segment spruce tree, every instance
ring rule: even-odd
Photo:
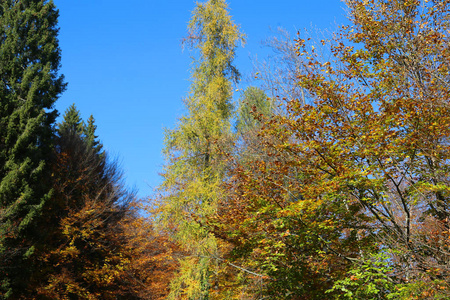
[[[60,137],[64,136],[75,135],[82,139],[86,143],[88,148],[93,150],[95,153],[100,154],[103,147],[101,143],[98,141],[98,137],[96,134],[97,125],[95,123],[95,119],[92,114],[87,121],[88,122],[84,122],[81,116],[79,111],[73,103],[65,112],[62,121],[58,125],[57,131]]]
[[[166,131],[165,152],[167,163],[163,174],[164,180],[161,190],[163,194],[163,219],[167,227],[175,228],[174,235],[177,241],[189,254],[181,263],[181,270],[178,276],[172,283],[171,298],[208,299],[214,272],[215,263],[219,261],[221,253],[217,240],[203,226],[204,221],[216,211],[218,198],[223,194],[219,187],[225,175],[224,152],[230,147],[232,106],[231,101],[233,84],[239,80],[239,73],[232,63],[235,56],[235,49],[243,37],[229,15],[227,5],[224,0],[211,0],[197,4],[188,27],[189,35],[184,42],[195,51],[195,56],[190,93],[185,100],[187,114],[180,119],[175,129]]]
[[[84,133],[88,146],[96,151],[96,153],[101,154],[103,146],[98,140],[98,136],[96,135],[96,131],[97,127],[95,124],[95,120],[92,114],[89,118],[87,121],[87,123],[84,128]]]
[[[42,208],[51,195],[49,185],[46,178],[50,178],[46,162],[52,147],[53,126],[57,112],[53,108],[54,103],[65,88],[64,77],[58,74],[60,63],[60,51],[57,38],[58,32],[57,22],[59,14],[52,1],[38,0],[3,0],[0,5],[0,162],[0,298],[20,298],[26,289],[33,267],[35,249],[39,246],[39,239],[42,229],[36,228],[35,224],[42,214]]]
[[[80,113],[77,109],[74,103],[65,111],[65,113],[63,117],[63,121],[59,124],[58,125],[58,131],[60,135],[66,132],[67,131],[71,131],[75,134],[79,135],[81,137],[84,133],[86,129],[84,128],[86,127],[80,115]]]
[[[257,87],[249,86],[243,93],[239,100],[239,105],[237,111],[237,117],[236,128],[237,132],[243,135],[245,134],[250,130],[257,128],[261,123],[259,119],[258,115],[267,117],[271,115],[273,110],[272,106],[272,102],[263,90]]]

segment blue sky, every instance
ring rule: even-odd
[[[187,33],[187,25],[196,1],[186,0],[131,0],[127,1],[109,0],[53,0],[60,11],[60,46],[62,50],[62,71],[69,86],[56,105],[61,115],[74,102],[85,120],[93,113],[98,127],[98,134],[106,150],[119,161],[124,172],[128,186],[137,188],[141,197],[149,196],[161,180],[158,174],[164,163],[162,153],[164,134],[163,128],[173,128],[183,112],[182,98],[188,94],[191,60],[189,51],[182,51],[181,40]],[[338,0],[281,0],[277,1],[259,0],[229,0],[230,13],[247,37],[245,47],[238,50],[235,63],[244,77],[252,71],[252,58],[256,55],[261,58],[268,53],[262,47],[260,42],[274,34],[274,29],[281,26],[294,33],[299,29],[317,27],[323,29],[335,28],[335,24],[346,22],[344,3]]]

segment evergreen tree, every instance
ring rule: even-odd
[[[61,135],[67,131],[71,131],[81,137],[84,133],[86,129],[85,127],[86,127],[80,115],[80,113],[78,109],[77,111],[75,104],[73,103],[66,111],[63,117],[63,122],[61,122],[58,126],[58,131],[60,135]]]
[[[210,0],[204,3],[197,4],[188,27],[190,33],[184,42],[196,51],[197,58],[194,62],[191,90],[185,102],[187,115],[180,119],[175,129],[166,131],[165,151],[167,162],[164,172],[164,182],[161,188],[163,195],[164,224],[175,229],[174,235],[177,241],[190,255],[182,261],[180,274],[172,283],[171,298],[208,299],[214,264],[220,256],[220,250],[217,241],[203,226],[206,218],[215,212],[218,198],[223,194],[219,187],[223,179],[225,170],[223,153],[230,147],[232,103],[231,105],[232,85],[239,80],[239,73],[232,63],[235,56],[235,49],[243,37],[229,15],[227,5],[224,0]]]
[[[95,118],[91,114],[89,118],[86,123],[81,118],[79,110],[78,111],[74,103],[65,111],[62,122],[58,124],[58,130],[59,136],[70,136],[69,132],[77,136],[81,139],[86,142],[88,148],[94,150],[97,154],[101,154],[101,151],[103,147],[101,143],[98,141],[98,137],[96,134],[97,125],[95,123]]]
[[[273,112],[272,104],[265,92],[261,89],[256,87],[250,86],[245,90],[243,94],[239,100],[239,105],[237,113],[237,117],[236,128],[239,133],[244,134],[250,130],[255,128],[260,125],[260,121],[257,115],[268,116]]]
[[[90,116],[85,127],[84,128],[84,133],[88,146],[93,149],[98,153],[101,153],[102,148],[103,148],[102,144],[98,141],[98,136],[94,133],[96,133],[97,126],[95,124],[95,120],[92,114]]]
[[[50,196],[49,184],[45,178],[50,178],[46,164],[51,149],[54,123],[57,113],[53,108],[54,103],[65,88],[63,77],[57,74],[60,64],[60,51],[57,38],[58,30],[57,23],[58,13],[52,1],[38,0],[3,0],[0,5],[0,89],[0,262],[0,298],[18,298],[25,291],[33,268],[34,255],[42,231],[34,226],[42,213],[42,208]]]

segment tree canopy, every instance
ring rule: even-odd
[[[73,103],[57,125],[54,103],[67,86],[59,73],[58,12],[51,0],[5,0],[0,5],[0,299],[325,299],[450,299],[450,178],[450,87],[449,83],[450,39],[450,0],[346,0],[350,25],[341,27],[331,37],[315,40],[300,31],[294,40],[285,32],[267,43],[278,54],[273,65],[257,65],[257,80],[240,89],[240,73],[235,65],[236,49],[245,40],[225,0],[209,0],[196,4],[183,43],[192,53],[191,87],[184,101],[185,113],[171,130],[166,128],[162,182],[151,199],[140,199],[124,185],[121,170],[101,142],[93,114],[86,121]]]

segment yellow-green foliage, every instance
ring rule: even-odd
[[[219,187],[224,175],[224,156],[231,143],[230,117],[232,110],[231,100],[233,83],[238,81],[239,73],[232,64],[235,54],[235,49],[243,37],[227,13],[227,4],[222,0],[210,0],[205,3],[197,4],[188,27],[189,34],[184,43],[196,52],[192,75],[192,83],[189,95],[185,100],[187,114],[179,119],[176,129],[166,130],[165,151],[167,163],[164,170],[164,182],[160,188],[162,195],[162,224],[173,229],[176,240],[189,255],[182,262],[179,276],[173,281],[171,298],[203,299],[207,297],[212,277],[215,258],[220,256],[220,250],[214,237],[206,231],[204,222],[205,218],[215,212],[218,199],[222,193]]]

